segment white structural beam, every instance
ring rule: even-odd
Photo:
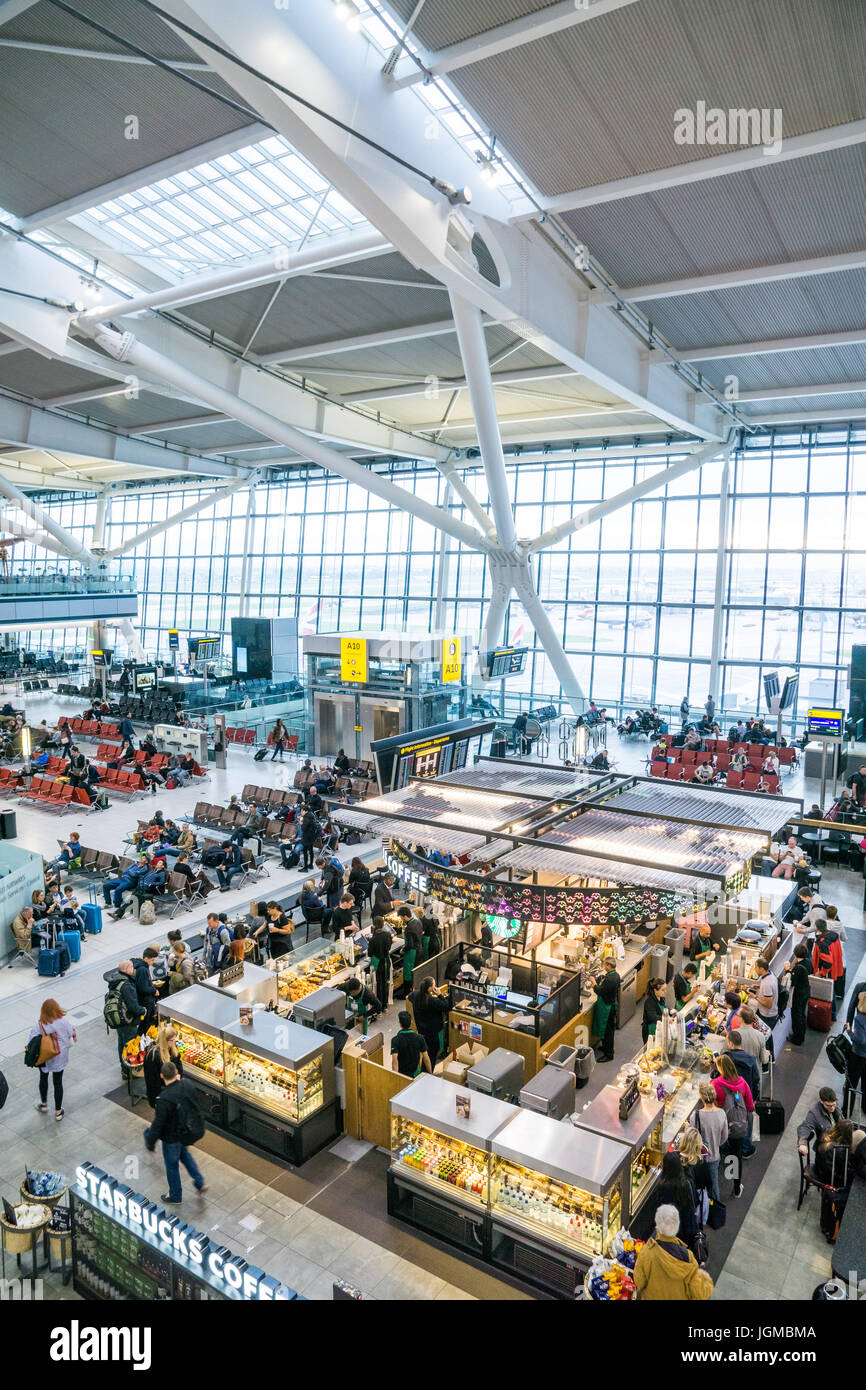
[[[677,355],[682,362],[693,362],[756,355],[764,355],[794,351],[858,344],[866,342],[866,327],[858,329],[833,332],[824,332],[815,334],[722,345],[709,345],[687,349],[677,349]]]
[[[491,374],[494,388],[577,375],[573,368],[559,364],[551,364],[546,366],[509,370]],[[342,394],[341,399],[345,402],[361,402],[429,395],[431,389],[429,378],[423,381],[407,383],[394,386],[365,390]],[[438,380],[437,389],[439,393],[447,393],[453,390],[461,390],[467,387],[466,376],[459,378],[443,378]]]
[[[398,69],[393,81],[396,87],[413,85],[424,80],[427,74],[440,76],[524,45],[564,31],[586,21],[600,17],[631,4],[633,0],[562,0],[557,4],[552,4],[537,13],[530,14],[443,49],[437,50],[427,56],[422,70],[409,59],[404,70]]]
[[[263,140],[271,133],[266,126],[255,123],[230,132],[213,140],[188,148],[162,160],[132,171],[118,178],[102,184],[13,222],[15,229],[28,233],[62,221],[126,194],[197,166]],[[0,9],[0,23],[4,13]]]
[[[163,520],[128,539],[104,553],[105,559],[114,559],[146,543],[154,537],[195,515],[205,509],[213,507],[242,487],[252,488],[255,483],[255,472],[247,478],[240,478],[194,502]]]
[[[146,654],[141,643],[140,639],[128,617],[124,617],[118,620],[104,619],[106,625],[118,627],[123,634],[127,642],[133,658],[137,661],[142,662],[146,660]]]
[[[12,355],[27,350],[28,345],[22,342],[13,339],[7,342],[0,344],[0,356]]]
[[[280,349],[256,355],[256,361],[265,364],[283,364],[304,363],[318,357],[391,345],[398,343],[454,333],[454,322],[450,319],[442,319],[428,323],[378,331],[292,348]]]
[[[739,402],[780,400],[814,397],[822,397],[866,392],[866,380],[844,382],[820,383],[805,385],[770,386],[739,391],[737,398]]]
[[[717,272],[674,280],[640,285],[618,290],[619,297],[626,302],[636,302],[737,288],[751,285],[862,268],[866,265],[866,248],[851,252],[758,266],[743,269]]]
[[[575,714],[580,715],[584,707],[584,693],[550,618],[540,599],[527,562],[525,559],[513,572],[513,586],[521,602],[560,683],[564,696],[571,704]]]
[[[448,449],[411,431],[404,430],[357,406],[346,406],[251,361],[240,361],[235,353],[207,341],[161,315],[147,314],[134,320],[136,334],[140,341],[215,383],[234,400],[247,401],[316,438],[327,439],[359,449],[433,460],[448,457]],[[99,376],[116,376],[128,386],[184,399],[184,394],[162,379],[150,381],[146,373],[123,371],[115,361],[69,338],[70,315],[67,310],[20,297],[0,296],[0,332],[12,332],[46,355],[83,365]],[[13,284],[27,294],[72,304],[80,290],[78,270],[47,255],[41,248],[25,241],[0,238],[0,284]],[[44,446],[62,452],[80,452],[62,437]],[[140,439],[149,457],[159,458],[159,450],[168,445]],[[221,475],[221,468],[207,469],[192,462],[187,470]],[[11,443],[22,444],[27,441],[18,434],[7,437]],[[222,412],[239,419],[237,410],[225,406]],[[238,470],[226,466],[225,476],[237,476]]]
[[[7,531],[19,538],[29,542],[36,546],[50,551],[64,558],[69,558],[68,550],[62,546],[45,531],[36,531],[25,526],[19,517],[3,511],[0,515],[0,531]]]
[[[495,396],[481,318],[480,310],[452,290],[450,300],[473,413],[477,437],[488,487],[498,544],[506,553],[516,550],[516,535],[497,415]]]
[[[325,267],[344,264],[380,255],[392,249],[389,244],[374,228],[351,232],[294,252],[289,246],[275,248],[256,257],[198,276],[186,276],[179,284],[128,299],[97,306],[78,316],[77,322],[82,327],[140,313],[149,309],[177,307],[216,297],[224,292],[250,288],[274,281],[312,273]]]
[[[721,455],[728,457],[734,445],[734,432],[731,431],[726,441],[714,441],[678,462],[652,475],[631,487],[549,529],[528,544],[528,551],[533,552],[555,545],[578,530],[592,524],[608,514],[673,481]]]
[[[98,562],[92,552],[74,536],[53,520],[47,511],[21,490],[0,470],[0,493],[9,501],[15,504],[24,515],[41,527],[65,552],[67,556],[88,565],[94,565]]]
[[[248,476],[251,468],[200,455],[189,454],[171,446],[137,438],[54,411],[41,410],[30,404],[0,397],[0,438],[21,450],[54,451],[91,460],[103,460],[110,465],[142,467],[175,474],[211,477],[227,477]]]
[[[495,528],[494,524],[456,466],[449,462],[438,464],[439,469],[481,527],[483,534],[491,540],[495,539]]]
[[[851,146],[866,141],[866,119],[780,140],[778,149],[768,156],[761,144],[745,146],[727,153],[685,162],[668,168],[653,170],[602,184],[569,191],[540,200],[542,209],[551,215],[640,196],[670,188],[743,172],[772,167],[779,163]],[[536,216],[537,210],[533,208],[517,214],[516,219]]]
[[[714,600],[710,650],[711,648],[708,695],[715,698],[718,694],[718,704],[721,705],[721,690],[719,686],[719,677],[722,647],[723,625],[723,602],[727,560],[730,471],[730,459],[726,456],[722,472],[720,488],[716,567],[714,587]]]
[[[165,432],[171,432],[188,428],[198,428],[202,426],[216,424],[223,424],[227,423],[227,417],[222,414],[209,413],[204,415],[168,419],[143,426],[137,426],[135,432],[139,436],[143,436]]]
[[[96,327],[94,331],[100,346],[119,360],[132,363],[196,395],[206,404],[232,414],[233,418],[279,443],[297,451],[322,467],[381,497],[390,504],[400,507],[436,528],[441,529],[474,548],[485,548],[488,542],[474,529],[421,498],[357,463],[347,455],[338,452],[248,401],[241,399],[141,343],[131,334]]]
[[[254,109],[301,153],[415,266],[548,354],[636,407],[648,410],[675,430],[697,437],[721,437],[730,408],[701,391],[693,402],[694,384],[672,372],[646,376],[641,335],[603,304],[588,303],[585,286],[573,263],[550,242],[541,227],[511,225],[511,205],[500,189],[480,182],[473,152],[446,134],[430,140],[430,109],[414,89],[390,89],[381,74],[381,58],[363,35],[335,22],[333,5],[309,4],[293,8],[291,26],[270,0],[248,0],[242,11],[233,0],[164,0],[165,11],[236,56],[223,57],[204,41],[182,31],[184,39]],[[498,284],[481,274],[470,245],[475,234],[484,240],[498,269]],[[275,89],[290,74],[293,93],[330,115],[329,121]],[[334,124],[334,118],[363,133],[405,164],[353,138]],[[447,192],[470,187],[472,207],[455,207]]]

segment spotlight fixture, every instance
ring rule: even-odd
[[[443,180],[433,178],[432,183],[434,187],[446,197],[452,206],[467,205],[471,203],[472,197],[471,191],[468,187],[458,188]]]
[[[351,31],[358,31],[361,26],[361,11],[355,0],[337,0],[336,7],[337,16]]]

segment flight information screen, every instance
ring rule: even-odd
[[[528,652],[528,648],[509,647],[491,650],[487,654],[488,679],[501,679],[514,675],[521,674],[525,671]]]

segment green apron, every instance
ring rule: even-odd
[[[363,1036],[367,1037],[368,1027],[368,1007],[362,993],[357,999],[349,995],[346,996],[350,1006],[354,1011],[358,1022],[361,1026]]]
[[[594,1007],[592,1029],[593,1035],[600,1039],[604,1038],[605,1033],[611,1012],[615,1007],[615,1002],[606,1002],[598,997]]]
[[[403,982],[407,987],[411,987],[416,959],[417,951],[413,949],[404,951],[403,962]]]

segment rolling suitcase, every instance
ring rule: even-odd
[[[65,946],[68,952],[70,961],[75,962],[80,961],[81,955],[81,934],[79,930],[72,930],[62,931],[58,933],[58,942],[60,946]]]
[[[772,1060],[769,1065],[769,1098],[762,1097],[755,1102],[755,1110],[759,1120],[760,1130],[761,1135],[773,1135],[782,1133],[785,1125],[785,1111],[784,1106],[773,1098],[774,1078],[774,1065]]]
[[[814,1030],[829,1033],[832,1025],[832,1002],[810,998],[807,1008],[807,1026]]]
[[[102,910],[100,906],[94,903],[83,904],[81,910],[85,924],[85,931],[90,934],[99,934],[102,930]]]
[[[51,948],[42,948],[39,952],[37,963],[37,969],[40,976],[52,978],[64,974],[69,966],[69,954],[66,947],[53,947]]]

